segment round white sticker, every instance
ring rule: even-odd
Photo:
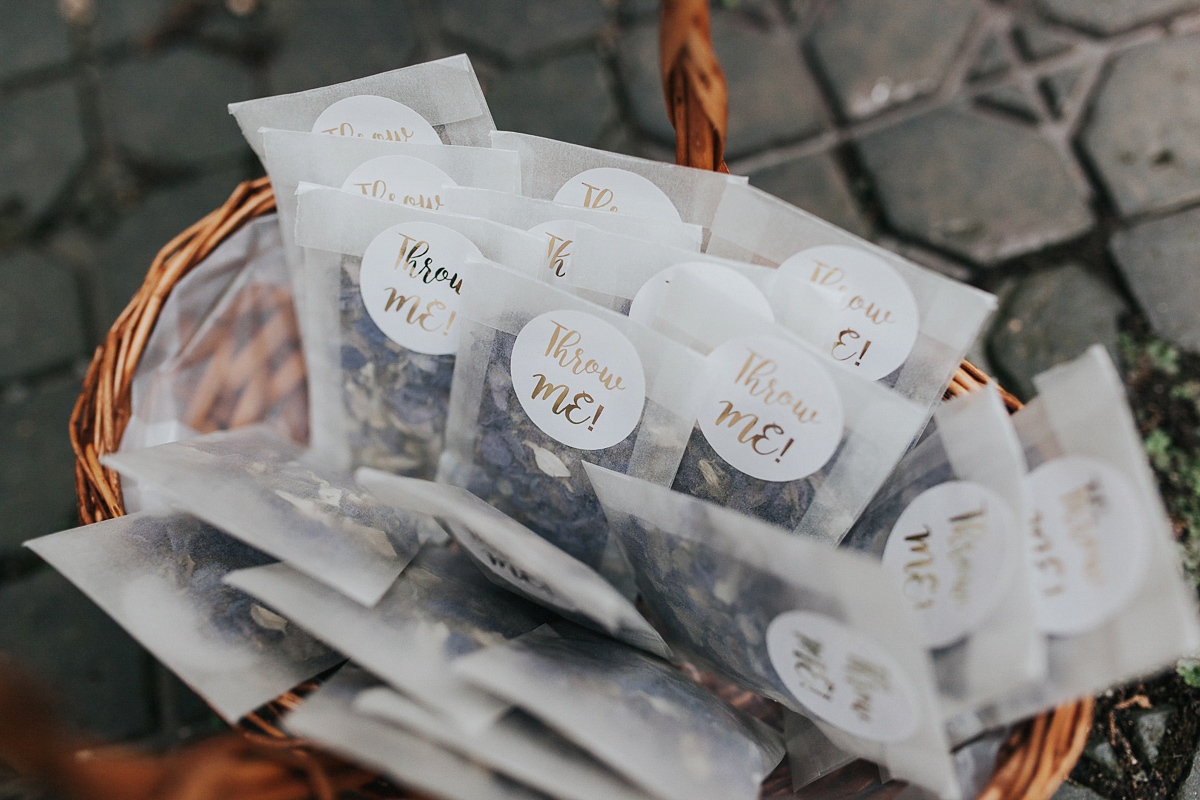
[[[1149,559],[1149,545],[1135,490],[1118,470],[1102,462],[1084,457],[1068,456],[1046,462],[1027,475],[1034,501],[1029,554],[1031,561],[1036,612],[1040,629],[1049,634],[1072,635],[1092,630],[1111,618],[1127,605],[1143,583]]]
[[[906,507],[892,529],[883,552],[883,565],[901,574],[904,594],[910,600],[924,629],[926,645],[932,648],[948,646],[972,631],[994,611],[1003,598],[1020,552],[1018,529],[1014,513],[1002,497],[983,485],[967,481],[949,481],[924,491]]]
[[[677,275],[684,274],[698,279],[711,286],[729,300],[748,309],[760,317],[773,321],[774,315],[767,299],[753,282],[742,274],[722,265],[703,262],[685,262],[666,269],[651,278],[637,291],[629,310],[630,318],[652,328],[662,304],[669,295],[669,286]]]
[[[708,358],[708,385],[701,400],[698,421],[702,432],[717,453],[733,467],[756,478],[769,481],[791,481],[815,472],[829,460],[841,440],[844,420],[843,407],[835,384],[817,359],[785,341],[767,336],[746,336],[727,341],[712,351]]]
[[[617,168],[601,167],[587,170],[570,179],[559,189],[554,198],[555,202],[581,207],[640,215],[647,218],[671,222],[682,222],[679,212],[664,192],[651,181],[635,173]]]
[[[434,165],[416,158],[400,155],[390,155],[369,160],[356,167],[346,179],[341,188],[355,194],[394,203],[437,211],[443,209],[442,188],[457,185],[447,174]]]
[[[853,735],[873,741],[892,742],[906,739],[916,731],[920,722],[918,696],[901,666],[884,648],[868,637],[840,622],[825,615],[806,611],[790,611],[777,616],[767,628],[767,646],[772,665],[787,689],[799,703],[823,720]]]
[[[442,144],[441,140],[434,128],[418,113],[406,105],[391,99],[372,95],[360,95],[345,98],[334,103],[324,110],[313,124],[312,132],[369,139],[426,144]]]
[[[872,381],[890,374],[905,361],[916,341],[920,322],[916,301],[909,286],[886,261],[862,249],[840,245],[824,245],[803,250],[784,261],[778,270],[809,281],[831,299],[832,311],[828,330],[822,332],[820,345],[836,360]]]
[[[551,220],[528,229],[529,233],[545,238],[547,242],[546,261],[544,268],[544,274],[548,283],[562,283],[570,270],[575,233],[579,228],[595,229],[595,227],[586,223],[568,220]]]
[[[621,442],[635,429],[641,417],[645,396],[645,375],[636,349],[620,331],[607,322],[584,312],[564,309],[542,314],[526,324],[515,339],[511,356],[511,373],[513,385],[523,409],[539,429],[565,445],[582,450],[601,450]]]
[[[461,269],[468,258],[481,258],[480,250],[469,240],[454,230],[433,223],[411,222],[394,226],[379,234],[367,247],[362,258],[360,274],[360,293],[370,317],[389,339],[415,352],[438,355],[456,353],[458,344],[458,327],[455,323],[459,306],[462,286]]]

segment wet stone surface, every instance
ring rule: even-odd
[[[617,106],[608,87],[608,77],[602,61],[593,54],[578,54],[563,57],[535,67],[525,67],[502,71],[481,78],[495,122],[500,129],[513,130],[595,147],[606,128],[616,122]]]
[[[1117,58],[1096,97],[1092,118],[1082,138],[1084,148],[1098,170],[1115,205],[1125,217],[1168,209],[1200,199],[1200,139],[1194,133],[1200,126],[1200,35],[1144,44]]]
[[[0,380],[11,379],[27,373],[37,372],[67,363],[83,354],[84,342],[80,313],[81,307],[73,278],[68,272],[42,254],[28,248],[8,254],[0,254]],[[30,338],[29,331],[40,331],[42,335]]]
[[[4,168],[0,170],[0,217],[19,216],[30,219],[40,216],[64,189],[68,178],[80,168],[84,152],[84,139],[78,125],[78,111],[74,88],[68,81],[19,91],[7,96],[0,96],[0,161]]]
[[[1120,0],[1116,2],[1108,0],[1035,0],[1034,5],[1047,17],[1090,32],[1101,34],[1117,33],[1140,24],[1162,20],[1177,12],[1200,9],[1200,3],[1195,0]]]
[[[832,6],[831,13],[815,28],[810,43],[843,114],[852,120],[867,117],[883,109],[931,93],[941,84],[977,12],[973,0],[845,0]]]
[[[515,62],[591,39],[598,35],[608,22],[604,6],[599,0],[527,0],[523,2],[495,2],[491,0],[438,0],[437,5],[442,24],[448,34],[472,45],[491,52],[508,61]]]
[[[959,109],[935,111],[869,135],[858,141],[858,150],[869,173],[874,177],[887,218],[899,231],[982,265],[987,265],[1078,236],[1090,228],[1093,218],[1057,151],[1031,128]]]

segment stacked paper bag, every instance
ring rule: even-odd
[[[271,258],[283,257],[307,363],[310,444],[280,438],[305,426],[264,425],[201,435],[165,400],[180,394],[161,367],[188,350],[190,333],[164,334],[151,362],[156,389],[135,395],[136,434],[104,462],[137,485],[148,510],[29,542],[230,721],[345,659],[349,663],[283,722],[291,731],[381,771],[406,787],[452,800],[545,796],[568,799],[751,799],[788,752],[796,787],[860,758],[921,793],[952,800],[979,788],[969,765],[1019,719],[1157,669],[1200,647],[1194,597],[1181,578],[1168,523],[1115,372],[1100,348],[1039,377],[1039,397],[1011,418],[994,389],[939,402],[957,366],[996,305],[992,296],[919,267],[754,189],[742,179],[496,130],[469,61],[462,55],[321,89],[235,104],[230,109],[269,172],[279,213],[255,225],[279,237]],[[704,688],[694,668],[765,698],[756,717]]]

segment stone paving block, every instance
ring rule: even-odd
[[[1028,94],[1025,89],[1016,84],[1007,84],[977,95],[977,101],[993,108],[1010,113],[1025,121],[1036,122],[1038,118],[1038,107],[1035,99]]]
[[[403,67],[411,63],[417,43],[407,5],[389,0],[275,0],[268,7],[267,24],[281,44],[269,63],[269,81],[272,93],[289,93],[345,81]]]
[[[786,201],[856,234],[866,237],[869,233],[867,222],[855,203],[847,181],[832,153],[822,152],[789,160],[774,166],[758,170],[749,175],[751,184],[771,193]]]
[[[996,32],[988,35],[971,65],[968,69],[967,76],[969,80],[977,80],[997,75],[1004,72],[1009,66],[1007,49]]]
[[[726,157],[732,159],[764,149],[773,144],[801,139],[819,132],[824,124],[818,98],[818,89],[804,67],[797,43],[784,31],[765,31],[732,14],[713,15],[714,47],[725,72],[729,88],[729,125],[726,144]],[[674,142],[674,132],[667,118],[659,68],[657,26],[643,25],[629,30],[618,42],[618,60],[621,77],[629,97],[635,121],[641,129],[665,142]]]
[[[1031,127],[953,108],[934,111],[863,137],[857,144],[865,166],[873,176],[888,219],[897,230],[985,266],[1080,235],[1091,227],[1094,218],[1058,152]]]
[[[1105,798],[1090,789],[1080,785],[1068,781],[1063,783],[1051,798],[1051,800],[1106,800]]]
[[[933,92],[945,78],[976,14],[975,0],[842,0],[832,5],[830,15],[815,27],[810,41],[814,52],[844,115],[851,119],[865,118],[883,109]]]
[[[249,98],[253,93],[250,75],[245,68],[230,58],[187,47],[181,47],[119,64],[102,72],[102,99],[108,124],[119,144],[144,159],[162,163],[194,163],[216,157],[235,155],[247,147],[233,118],[227,114],[226,104]]]
[[[0,381],[67,363],[83,354],[84,342],[80,302],[72,276],[44,255],[29,249],[0,254]]]
[[[173,10],[179,11],[179,4],[174,0],[93,0],[94,14],[92,32],[93,41],[101,47],[127,42],[139,44],[166,26],[170,19]]]
[[[1196,314],[1200,305],[1200,208],[1142,224],[1116,234],[1110,243],[1110,249],[1135,297],[1158,334],[1179,346],[1200,353],[1200,317]]]
[[[57,4],[48,0],[18,0],[6,3],[3,10],[4,22],[0,26],[0,80],[6,80],[24,72],[69,61],[70,51],[67,25],[57,12]]]
[[[81,131],[74,86],[65,82],[22,91],[0,99],[0,188],[0,210],[12,205],[31,217],[40,216],[63,188],[65,182],[80,166],[84,153],[84,143]]]
[[[127,304],[142,282],[155,255],[169,240],[225,201],[242,178],[239,171],[226,170],[156,192],[146,197],[141,205],[128,212],[114,231],[99,248],[96,260],[105,287],[104,296],[96,299],[103,306],[95,311],[106,329]]]
[[[1026,24],[1016,29],[1015,38],[1023,56],[1032,61],[1043,60],[1066,52],[1072,48],[1071,43],[1067,40],[1041,26],[1034,24]]]
[[[617,116],[616,103],[609,88],[603,64],[595,53],[589,52],[564,57],[535,67],[519,67],[498,71],[481,78],[497,127],[592,146],[596,144],[602,132]]]
[[[0,511],[0,554],[11,553],[27,539],[77,525],[74,485],[74,458],[68,438],[68,420],[80,390],[80,382],[74,379],[63,379],[38,389],[27,396],[0,401]]]
[[[90,733],[108,739],[123,739],[149,732],[153,725],[147,682],[148,654],[97,606],[57,572],[46,569],[25,578],[0,585],[0,651],[14,658],[50,689],[68,719]]]
[[[1200,8],[1200,0],[1035,0],[1036,7],[1047,17],[1084,30],[1103,35],[1118,33],[1141,24],[1165,18],[1179,12]]]
[[[519,61],[533,57],[542,52],[592,40],[611,22],[601,0],[437,0],[437,6],[445,31],[450,35],[510,61]]]
[[[1130,50],[1117,59],[1095,98],[1091,119],[1081,140],[1121,214],[1127,216],[1169,209],[1200,198],[1200,109],[1200,35],[1149,43]]]
[[[1031,275],[1020,281],[993,328],[990,344],[995,365],[1007,375],[1005,386],[1025,400],[1035,395],[1032,379],[1035,375],[1055,365],[1077,357],[1094,343],[1101,343],[1117,360],[1118,320],[1127,308],[1124,300],[1110,287],[1073,263]]]

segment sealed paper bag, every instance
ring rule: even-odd
[[[769,293],[781,324],[796,329],[848,368],[871,379],[883,379],[902,393],[929,405],[936,401],[997,304],[993,296],[919,266],[755,188],[741,185],[726,192],[714,219],[707,253],[777,267],[777,284]],[[829,298],[829,314],[812,315],[810,299],[822,296]]]
[[[837,748],[886,766],[893,776],[925,786],[949,799],[958,796],[929,658],[916,623],[898,585],[881,566],[865,556],[803,538],[713,504],[587,464],[587,472],[634,571],[645,612],[676,652],[813,720]]]
[[[427,514],[442,521],[462,548],[494,582],[573,621],[666,658],[671,654],[660,636],[637,612],[633,604],[597,573],[462,487],[401,477],[365,468],[356,471],[356,481],[381,500],[408,512]]]
[[[441,451],[451,382],[459,337],[464,264],[470,259],[489,259],[534,276],[543,264],[545,245],[531,234],[486,220],[382,202],[335,189],[306,186],[299,199],[296,242],[310,251],[305,255],[309,302],[304,312],[310,345],[305,352],[310,376],[312,417],[312,449],[324,461],[342,468],[364,465],[410,476],[432,478]]]
[[[186,514],[142,512],[31,540],[25,544],[69,579],[196,692],[230,723],[337,663],[341,657],[246,594],[221,582],[233,570],[269,563],[270,557]]]
[[[493,723],[509,705],[457,679],[449,669],[450,662],[477,649],[528,632],[550,619],[550,614],[490,582],[466,556],[452,550],[432,546],[425,548],[373,608],[364,608],[282,563],[230,574],[226,581],[265,603],[423,705],[445,716],[463,730],[477,731]]]
[[[424,144],[444,144],[489,147],[488,133],[496,128],[469,58],[462,54],[320,88],[235,103],[228,106],[251,147],[261,159],[264,152],[260,130],[264,128],[310,132],[345,137]]]
[[[1078,359],[1035,377],[1039,395],[1013,417],[1030,469],[1027,480],[1031,498],[1029,562],[1036,620],[1047,641],[1049,666],[1046,679],[1017,691],[984,711],[955,720],[954,735],[966,738],[980,728],[1001,725],[1155,671],[1200,648],[1195,595],[1183,579],[1172,531],[1119,377],[1105,350],[1097,344]]]
[[[634,300],[631,317],[706,356],[704,378],[694,428],[672,485],[674,489],[759,518],[792,531],[835,543],[839,541],[925,424],[927,410],[885,386],[833,366],[796,335],[770,321],[770,311],[761,305],[742,305],[752,301],[753,286],[742,293],[736,283],[712,282],[709,268],[698,272],[682,267],[664,272],[665,281],[647,284]]]
[[[1024,454],[997,388],[991,384],[941,404],[934,414],[934,428],[901,461],[842,543],[846,547],[873,553],[897,577],[921,625],[925,644],[930,648],[946,716],[981,707],[1045,675],[1045,642],[1035,623],[1026,556],[1028,508]]]
[[[669,483],[677,470],[692,424],[702,361],[697,354],[621,316],[532,278],[481,263],[466,271],[462,310],[464,324],[451,398],[446,445],[438,480],[463,487],[611,580],[625,572],[618,553],[609,551],[607,523],[581,465],[586,460],[661,483]]]
[[[620,774],[662,800],[751,800],[758,797],[759,785],[783,757],[784,747],[779,734],[708,692],[668,664],[646,653],[566,623],[555,623],[500,646],[484,649],[455,663],[455,673],[507,699],[561,733]]]
[[[516,151],[521,157],[523,194],[530,197],[673,223],[681,222],[709,227],[727,186],[746,184],[748,178],[660,162],[514,132],[499,131],[491,134],[491,145],[496,148]]]
[[[520,166],[515,153],[485,148],[406,143],[351,137],[333,137],[317,133],[269,129],[261,132],[264,146],[264,163],[274,189],[288,267],[297,288],[297,306],[303,308],[301,251],[294,241],[297,188],[304,182],[343,189],[366,197],[437,211],[450,209],[443,189],[459,185],[489,189],[511,194],[520,190]]]
[[[472,736],[466,736],[451,724],[386,686],[377,686],[360,692],[354,702],[355,711],[413,732],[497,772],[561,800],[645,800],[647,795],[627,782],[587,753],[532,717],[518,710],[513,710],[492,726]]]
[[[352,704],[359,693],[379,684],[371,676],[352,665],[347,665],[285,718],[284,726],[294,735],[317,744],[347,759],[379,771],[399,784],[428,796],[450,800],[542,800],[542,796],[491,772],[476,763],[409,731],[356,711]]]
[[[323,582],[361,604],[374,605],[417,552],[425,519],[417,515],[401,512],[360,492],[349,477],[304,462],[302,448],[279,438],[265,428],[256,426],[104,457],[101,462],[164,497],[172,506],[186,511]]]
[[[637,253],[637,245],[651,242],[660,243],[694,254],[701,248],[703,230],[700,226],[681,223],[669,223],[659,219],[628,214],[616,214],[603,210],[531,197],[506,195],[500,192],[458,186],[447,189],[443,194],[445,201],[455,213],[481,217],[525,230],[545,238],[547,248],[543,279],[549,283],[565,282],[571,273],[579,231],[596,229],[635,239],[637,243],[618,253],[609,253],[627,259]],[[493,150],[500,153],[517,154],[506,150]],[[605,268],[617,266],[610,261]],[[598,254],[590,260],[595,264]]]

